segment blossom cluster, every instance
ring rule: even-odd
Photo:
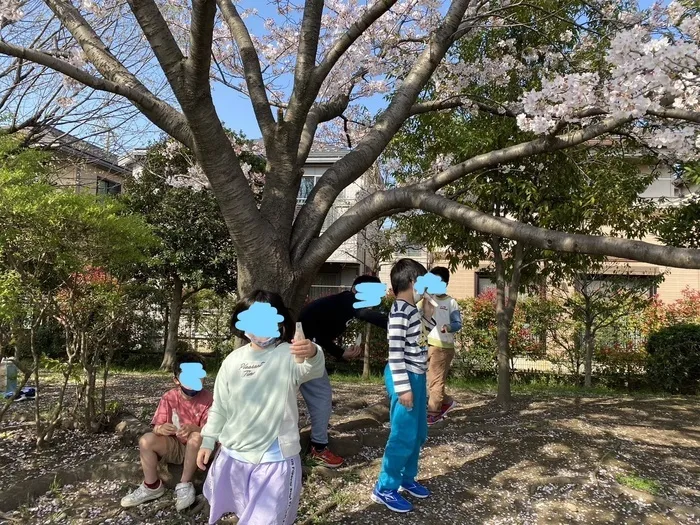
[[[14,0],[0,0],[0,21],[14,22],[19,20],[22,18],[23,14],[21,7],[21,2]]]
[[[174,171],[170,169],[166,176],[165,183],[173,187],[184,187],[199,191],[211,188],[210,184],[202,168],[180,143],[173,139],[168,139],[165,143],[162,153],[166,160],[170,161],[169,167],[183,164],[183,162],[175,162],[176,159],[183,160],[186,167],[185,171]],[[264,174],[254,169],[252,165],[245,161],[241,161],[241,168],[253,191],[256,195],[261,193],[264,182]],[[235,152],[239,157],[247,155],[259,155],[259,146],[255,143],[240,142],[231,137],[231,142]]]
[[[606,115],[636,118],[631,133],[648,146],[677,159],[692,160],[699,158],[700,142],[697,125],[672,126],[664,125],[652,116],[668,109],[698,112],[700,107],[700,15],[687,9],[679,2],[673,1],[666,7],[657,2],[649,12],[618,12],[619,28],[611,37],[609,48],[605,56],[604,69],[599,72],[572,73],[545,78],[540,88],[524,93],[521,98],[522,112],[517,119],[521,129],[539,134],[549,133],[561,122],[582,122],[580,115],[587,110],[597,109]],[[571,53],[576,54],[579,50],[575,45]]]
[[[468,100],[473,93],[512,92],[513,86],[536,85],[501,103],[518,113],[517,121],[521,130],[547,135],[564,123],[587,125],[602,116],[627,116],[636,120],[630,132],[651,147],[686,161],[698,157],[698,132],[692,125],[668,127],[653,115],[668,109],[697,112],[700,108],[700,15],[688,0],[655,3],[650,9],[640,10],[635,1],[593,0],[587,2],[585,15],[571,18],[568,28],[557,29],[548,43],[527,45],[513,34],[546,30],[549,22],[536,20],[542,27],[529,28],[516,15],[524,9],[521,3],[508,0],[472,1],[462,21],[461,39],[438,66],[423,96],[439,99],[456,97]],[[398,88],[443,23],[449,3],[443,0],[399,0],[361,35],[338,59],[323,83],[315,104],[321,104],[343,94],[351,97],[344,119],[322,126],[321,137],[330,141],[354,144],[363,138],[375,121],[375,112],[367,111],[365,100],[388,95]],[[271,0],[264,11],[257,0],[232,0],[248,29],[260,60],[265,87],[272,103],[284,107],[289,99],[300,46],[301,22],[306,2],[302,0]],[[151,90],[169,102],[174,101],[148,43],[128,4],[119,0],[77,0],[74,4],[111,52]],[[361,17],[378,4],[377,0],[325,0],[315,65],[323,63]],[[211,77],[247,94],[244,70],[235,39],[220,9],[214,22]],[[191,37],[192,5],[188,0],[155,0],[183,54],[188,55]],[[70,35],[51,51],[75,67],[96,73]],[[21,7],[30,4],[16,0],[0,0],[0,18],[11,25],[22,18]],[[55,100],[66,109],[77,104],[77,92],[85,87],[66,76],[62,95]],[[466,56],[465,49],[483,44],[478,53]],[[25,29],[23,20],[14,30],[16,36]],[[187,176],[194,179],[200,176],[194,166]],[[595,107],[597,117],[583,116]]]

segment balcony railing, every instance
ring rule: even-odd
[[[351,289],[351,286],[335,285],[312,285],[308,295],[308,300],[311,301],[324,297],[346,291]]]

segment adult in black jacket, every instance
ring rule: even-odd
[[[364,283],[380,283],[379,278],[370,276],[361,276],[355,279],[351,291],[346,291],[313,301],[303,308],[299,319],[302,324],[305,336],[320,345],[326,353],[340,360],[350,360],[359,357],[362,350],[358,345],[346,350],[335,342],[343,333],[352,319],[359,319],[373,324],[386,330],[388,320],[386,314],[367,308],[356,309],[353,305],[358,301],[355,296],[357,285]],[[311,455],[326,466],[333,468],[341,466],[344,461],[328,449],[328,427],[332,409],[332,391],[327,372],[323,377],[302,384],[300,390],[307,405],[312,425],[311,440]]]

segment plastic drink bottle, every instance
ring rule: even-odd
[[[295,332],[293,339],[294,342],[298,342],[304,340],[305,338],[301,322],[297,322]],[[298,363],[302,363],[306,360],[303,357],[295,356],[295,361]]]
[[[179,431],[180,427],[180,424],[179,417],[176,410],[173,410],[172,413],[172,423]]]

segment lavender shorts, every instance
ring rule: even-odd
[[[210,505],[209,525],[214,525],[224,514],[233,513],[239,518],[238,525],[292,525],[296,519],[301,491],[302,471],[300,457],[296,456],[279,462],[255,464],[243,462],[235,459],[220,450],[208,473],[202,492]]]

